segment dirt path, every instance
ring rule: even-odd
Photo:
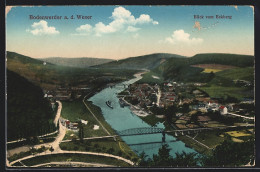
[[[59,101],[55,101],[59,104],[58,108],[55,119],[54,118],[54,123],[57,128],[57,124],[59,119],[61,115],[62,103]]]
[[[185,136],[193,140],[199,144],[207,148],[208,149],[214,149],[212,148],[211,148],[204,144],[193,138],[187,135]]]
[[[83,98],[83,102],[84,104],[92,115],[100,125],[106,133],[110,136],[111,136],[110,132],[107,130],[97,118],[95,115],[88,106],[85,102],[86,101],[84,101],[87,95]]]
[[[67,165],[71,166],[76,165],[78,168],[79,164],[80,166],[89,167],[116,167],[112,165],[103,164],[99,163],[94,163],[78,162],[71,161],[69,162],[66,161],[62,162],[54,162],[39,164],[32,166],[29,167],[40,167],[48,165]]]
[[[58,152],[45,152],[33,155],[32,155],[25,157],[19,159],[11,162],[10,164],[11,166],[17,162],[32,158],[40,156],[50,155],[59,154],[77,154],[94,155],[108,157],[114,158],[120,160],[121,160],[131,165],[134,165],[134,162],[131,161],[122,157],[117,156],[115,155],[104,153],[89,152],[73,151],[64,151],[62,150]]]

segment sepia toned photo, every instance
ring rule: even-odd
[[[6,6],[6,82],[7,86],[6,105],[6,167],[11,169],[46,168],[120,168],[124,167],[131,168],[141,167],[150,168],[220,168],[255,167],[255,87],[254,6],[230,5],[223,6],[183,5],[159,5],[155,6],[127,5],[96,6],[92,5],[78,5],[76,6]]]

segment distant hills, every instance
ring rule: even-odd
[[[210,80],[210,74],[201,72],[205,69],[194,66],[192,65],[205,64],[214,64],[229,65],[237,67],[254,67],[254,56],[244,55],[215,53],[199,54],[192,57],[187,57],[174,54],[161,53],[132,57],[116,61],[112,61],[108,59],[100,59],[100,61],[95,58],[77,58],[73,60],[72,58],[67,59],[63,58],[47,58],[50,60],[44,60],[46,63],[40,60],[31,58],[14,52],[7,52],[7,65],[8,69],[12,70],[29,79],[41,81],[46,83],[55,84],[60,75],[64,79],[64,74],[71,75],[72,79],[76,79],[70,71],[77,71],[77,74],[82,75],[82,72],[93,73],[90,75],[96,75],[93,69],[97,69],[109,71],[113,69],[118,70],[122,69],[141,70],[152,70],[153,74],[157,73],[165,79],[173,79],[185,81],[196,81],[206,82]],[[90,62],[87,64],[87,61],[91,61],[94,63],[99,62],[104,64],[95,65],[85,69],[81,67],[90,65]],[[56,61],[57,65],[52,64],[52,60]],[[70,65],[75,67],[67,67],[71,61]],[[83,64],[79,64],[81,60]],[[108,60],[110,62],[103,63]]]
[[[112,59],[94,58],[85,57],[77,58],[73,58],[55,57],[51,57],[47,58],[40,58],[40,60],[54,64],[64,66],[74,67],[83,68],[87,67],[92,66],[98,65],[106,63],[113,61]]]
[[[144,69],[148,70],[153,69],[157,67],[161,64],[165,62],[167,60],[171,58],[187,58],[184,56],[182,56],[174,54],[160,53],[155,53],[157,54],[152,54],[134,57],[131,57],[124,59],[116,61],[114,61],[100,65],[93,66],[93,67],[102,68],[124,69]]]
[[[107,69],[85,68],[73,67],[51,64],[53,63],[46,62],[26,56],[13,52],[7,52],[7,69],[16,73],[25,78],[36,85],[48,90],[54,89],[58,86],[63,86],[67,85],[73,86],[81,84],[85,84],[95,86],[99,83],[110,81],[119,80],[123,78],[127,78],[133,76],[133,74],[137,72],[137,70],[133,70],[127,69],[124,70],[120,69]]]

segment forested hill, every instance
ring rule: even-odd
[[[23,138],[40,135],[53,131],[55,129],[53,124],[54,114],[49,102],[43,98],[43,93],[40,87],[34,85],[24,78],[15,73],[11,71],[7,70],[7,131],[7,137],[8,141]]]
[[[164,79],[173,79],[181,81],[190,81],[207,82],[213,78],[212,74],[206,73],[201,73],[204,69],[192,66],[192,65],[201,64],[213,64],[230,65],[236,67],[254,67],[254,56],[245,55],[227,54],[223,54],[214,53],[210,54],[198,54],[192,57],[188,58],[172,58],[167,60],[167,62],[162,64],[157,67],[154,71],[163,75]]]
[[[124,59],[116,61],[114,61],[100,65],[94,66],[93,67],[101,68],[105,68],[124,69],[153,69],[157,67],[168,59],[173,58],[181,58],[185,56],[182,56],[174,54],[160,53],[155,53],[157,54],[152,54],[134,57],[131,57]]]
[[[48,58],[41,58],[40,60],[54,64],[63,66],[76,67],[83,68],[91,66],[98,65],[106,63],[113,61],[112,59],[93,58],[86,57],[76,58],[72,58],[54,57],[50,57]]]
[[[210,54],[198,54],[190,58],[189,59],[189,63],[192,64],[217,64],[230,65],[240,67],[252,67],[254,64],[254,56],[246,55],[228,54],[212,53],[208,53]]]

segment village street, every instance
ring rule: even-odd
[[[253,117],[249,117],[236,114],[232,113],[229,113],[227,114],[239,117],[246,119],[249,119],[254,120],[255,118]]]

